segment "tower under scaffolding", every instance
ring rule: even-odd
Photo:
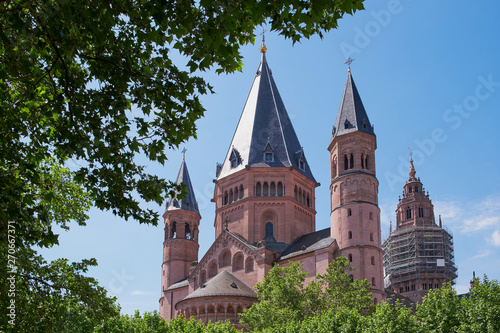
[[[415,302],[420,302],[430,289],[439,288],[445,283],[449,282],[453,284],[457,276],[457,269],[454,262],[453,235],[442,226],[441,218],[439,218],[439,225],[435,224],[433,206],[429,197],[425,192],[419,179],[415,177],[415,170],[411,160],[410,178],[405,185],[402,199],[400,198],[396,214],[397,226],[392,232],[392,223],[389,237],[385,240],[382,246],[384,253],[384,283],[385,287],[403,295]]]

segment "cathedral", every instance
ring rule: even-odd
[[[287,265],[290,261],[301,262],[305,271],[309,272],[306,283],[314,280],[317,274],[324,273],[330,262],[340,255],[348,258],[355,270],[349,273],[356,279],[367,279],[371,284],[371,292],[376,304],[386,298],[380,215],[378,204],[378,181],[376,177],[375,151],[377,147],[376,136],[349,69],[341,102],[329,145],[331,179],[330,183],[331,207],[330,229],[316,230],[315,190],[319,183],[315,180],[303,149],[295,132],[266,60],[266,48],[263,42],[261,49],[261,61],[223,163],[217,165],[213,202],[215,203],[215,241],[200,259],[198,253],[199,226],[201,218],[186,162],[183,158],[176,182],[185,184],[189,193],[184,199],[170,198],[164,214],[164,233],[160,314],[167,321],[182,314],[186,319],[193,317],[204,322],[227,320],[234,324],[239,324],[239,313],[256,302],[255,284],[262,281],[274,264]]]

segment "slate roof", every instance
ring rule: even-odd
[[[167,291],[179,288],[188,286],[189,284],[187,277],[183,279],[175,283],[174,283],[166,289],[164,290]]]
[[[184,183],[187,189],[188,193],[184,199],[180,200],[176,198],[170,198],[167,203],[166,207],[166,211],[181,209],[194,212],[201,216],[199,210],[198,206],[191,181],[189,175],[187,165],[184,157],[176,180],[176,184]]]
[[[226,270],[221,271],[221,272],[204,284],[204,286],[197,289],[183,299],[184,300],[203,297],[225,296],[244,297],[248,297],[257,298],[257,296],[253,289],[239,279],[231,273]]]
[[[336,240],[333,238],[331,238],[330,228],[326,228],[315,232],[303,235],[291,244],[282,252],[280,257],[274,261],[280,261],[284,260],[307,253],[316,251],[330,246]]]
[[[346,134],[358,131],[375,136],[373,128],[370,122],[351,74],[351,72],[349,72],[342,99],[335,124],[333,131],[333,135],[332,139],[337,136]]]
[[[245,168],[245,166],[256,167],[293,167],[310,179],[316,182],[312,174],[299,141],[280,95],[267,62],[265,52],[263,52],[261,61],[239,121],[225,159],[218,173],[217,178],[222,178]],[[274,155],[272,161],[265,161],[264,152]],[[301,164],[300,159],[304,162],[301,169]],[[231,160],[234,160],[232,165]]]

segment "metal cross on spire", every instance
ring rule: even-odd
[[[356,59],[354,59],[349,56],[348,59],[343,63],[346,64],[348,65],[348,70],[350,73],[350,64]]]
[[[412,148],[411,147],[407,148],[410,150],[409,157],[410,155],[410,161],[413,161],[412,157],[413,155]]]
[[[184,149],[181,151],[183,155],[183,161],[185,158],[185,154],[187,150],[186,148],[182,148]]]

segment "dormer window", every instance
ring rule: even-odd
[[[303,160],[299,160],[299,169],[302,169],[300,170],[305,171],[305,162]]]
[[[241,165],[241,160],[239,152],[234,148],[233,147],[229,160],[230,160],[230,164],[231,168],[236,168],[240,163]]]
[[[298,158],[297,160],[299,169],[303,171],[307,170],[306,169],[306,162],[303,149],[302,149],[295,153],[298,154]]]
[[[349,121],[346,119],[344,123],[344,127],[345,129],[349,129],[350,125]]]
[[[364,119],[363,120],[363,129],[367,129],[367,122],[366,118]]]
[[[269,138],[268,139],[266,146],[264,150],[264,162],[268,163],[273,162],[274,162],[274,154],[275,152],[270,143]]]

